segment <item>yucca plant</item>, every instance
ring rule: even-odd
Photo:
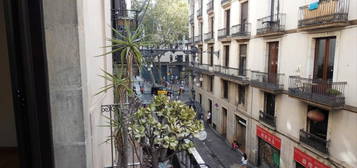
[[[137,64],[140,70],[141,64],[142,66],[143,57],[140,51],[140,47],[147,44],[142,41],[143,33],[143,27],[141,26],[138,27],[135,32],[131,33],[129,26],[126,27],[124,32],[120,32],[115,29],[113,29],[114,36],[110,40],[113,45],[105,46],[113,49],[109,52],[104,54],[101,56],[119,53],[120,58],[119,71],[117,74],[111,74],[107,72],[104,72],[103,78],[107,79],[110,83],[102,88],[97,94],[100,94],[110,89],[114,90],[116,98],[119,104],[124,104],[128,103],[128,96],[132,95],[132,87],[133,65],[135,63]],[[118,112],[116,119],[121,121],[109,121],[116,124],[111,124],[114,126],[115,134],[113,138],[115,139],[115,145],[118,152],[119,163],[121,168],[128,168],[128,156],[129,142],[128,125],[130,116],[126,110]]]

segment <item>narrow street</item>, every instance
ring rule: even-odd
[[[242,155],[241,153],[237,151],[233,151],[230,147],[224,140],[223,138],[216,134],[213,129],[207,126],[206,126],[205,130],[207,133],[207,138],[205,141],[201,141],[195,138],[194,141],[196,145],[196,148],[206,163],[212,168],[239,168],[240,166],[241,159]]]

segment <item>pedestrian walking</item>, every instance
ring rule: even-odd
[[[248,160],[246,153],[243,153],[243,155],[241,159],[241,168],[247,168]]]

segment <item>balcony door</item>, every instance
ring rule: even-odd
[[[230,50],[229,45],[225,45],[224,48],[224,59],[223,66],[228,67],[229,67],[229,48]]]
[[[240,19],[241,27],[241,32],[246,32],[247,30],[246,31],[247,26],[246,28],[248,21],[248,1],[247,1],[243,3],[241,3],[241,15]]]
[[[230,9],[227,9],[225,12],[225,21],[226,35],[229,35],[230,33]]]
[[[227,109],[223,107],[222,108],[222,134],[225,138],[227,134]]]
[[[214,30],[213,32],[214,28],[214,17],[213,16],[209,18],[209,33],[211,33],[213,39],[213,34]]]
[[[207,115],[211,115],[208,117],[208,121],[207,121],[210,125],[212,122],[212,101],[213,100],[209,99],[208,100],[209,111],[207,112],[211,113]]]
[[[239,46],[239,75],[241,76],[245,76],[246,62],[247,49],[247,45],[246,44],[242,44],[240,45]]]
[[[316,39],[315,55],[314,68],[314,79],[318,79],[326,81],[334,79],[333,78],[334,64],[335,48],[336,38],[334,37],[331,37],[327,38],[322,38]]]
[[[269,42],[268,45],[268,81],[271,83],[276,83],[277,78],[278,62],[278,58],[279,42]]]
[[[270,93],[264,93],[265,101],[265,113],[272,117],[275,116],[275,95],[274,95]]]
[[[213,54],[214,51],[213,46],[212,44],[211,46],[209,46],[208,50],[209,54],[208,52],[209,55],[208,60],[210,61],[208,61],[211,67],[212,65],[213,67],[213,58],[214,60],[213,56],[214,52]]]

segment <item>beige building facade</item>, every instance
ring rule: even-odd
[[[357,135],[355,131],[357,127],[357,82],[356,78],[357,68],[357,10],[357,1],[353,0],[296,1],[280,0],[224,0],[220,1],[204,0],[190,0],[190,42],[201,51],[197,56],[196,63],[192,68],[196,75],[194,85],[196,101],[200,101],[207,119],[210,112],[212,117],[208,122],[217,132],[226,138],[228,145],[237,140],[241,151],[247,153],[250,162],[260,166],[289,168],[294,167],[357,167]]]

